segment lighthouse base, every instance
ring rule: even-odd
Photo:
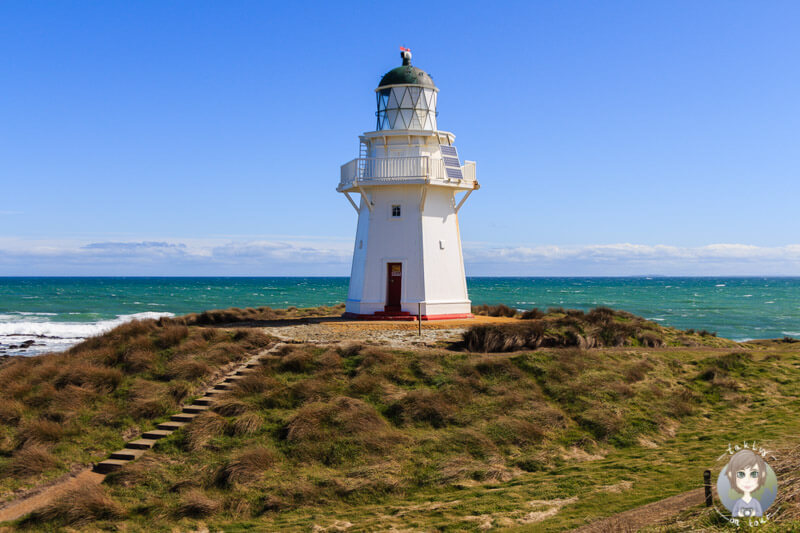
[[[418,313],[423,320],[446,320],[475,318],[471,312],[471,304],[470,300],[452,301],[401,302],[398,308],[391,308],[383,302],[367,302],[349,299],[346,303],[346,311],[342,317],[361,320],[394,320],[401,321],[405,320],[412,321],[417,319]]]
[[[405,312],[390,313],[386,312],[376,312],[372,314],[359,314],[347,312],[342,315],[343,318],[358,320],[383,321],[416,321],[418,316]],[[470,319],[475,317],[470,313],[463,313],[459,314],[422,315],[420,319],[424,321],[439,320]]]

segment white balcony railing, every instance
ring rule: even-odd
[[[439,180],[447,182],[475,181],[475,162],[466,161],[462,169],[463,180],[451,179],[447,177],[442,159],[432,159],[426,155],[417,157],[369,158],[357,158],[341,166],[340,188],[353,186],[356,182],[389,183],[393,181],[410,179]]]

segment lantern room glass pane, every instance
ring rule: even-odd
[[[399,95],[402,99],[402,93],[397,92],[403,88],[395,88],[390,90],[390,96],[387,105],[387,109],[396,109],[400,107],[397,98]]]
[[[401,105],[400,107],[404,109],[409,109],[413,108],[413,104],[411,98],[409,89],[407,89],[404,94],[402,100]]]
[[[412,121],[413,109],[401,109],[400,111],[402,115],[402,121],[404,124],[403,129],[409,129]]]
[[[386,109],[389,97],[390,89],[383,89],[378,94],[378,111]]]
[[[411,98],[412,104],[412,105],[416,107],[420,93],[421,88],[417,87],[408,87],[408,92]]]

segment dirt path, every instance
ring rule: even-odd
[[[99,484],[105,479],[105,475],[94,472],[90,469],[85,469],[77,474],[54,484],[26,498],[26,497],[12,501],[6,507],[0,508],[0,523],[15,520],[45,505],[54,500],[57,496],[70,489],[80,485],[90,483]]]
[[[578,533],[625,532],[633,532],[647,526],[655,525],[662,521],[673,517],[679,512],[690,507],[702,504],[705,500],[703,488],[693,490],[683,493],[599,520],[575,530]]]

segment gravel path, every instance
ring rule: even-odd
[[[465,328],[439,329],[433,329],[423,330],[421,337],[416,331],[388,329],[379,330],[344,328],[337,328],[327,324],[310,324],[282,327],[265,328],[264,331],[285,341],[298,341],[312,343],[325,344],[347,342],[359,342],[367,344],[396,347],[396,348],[435,347],[443,344],[460,340]]]

